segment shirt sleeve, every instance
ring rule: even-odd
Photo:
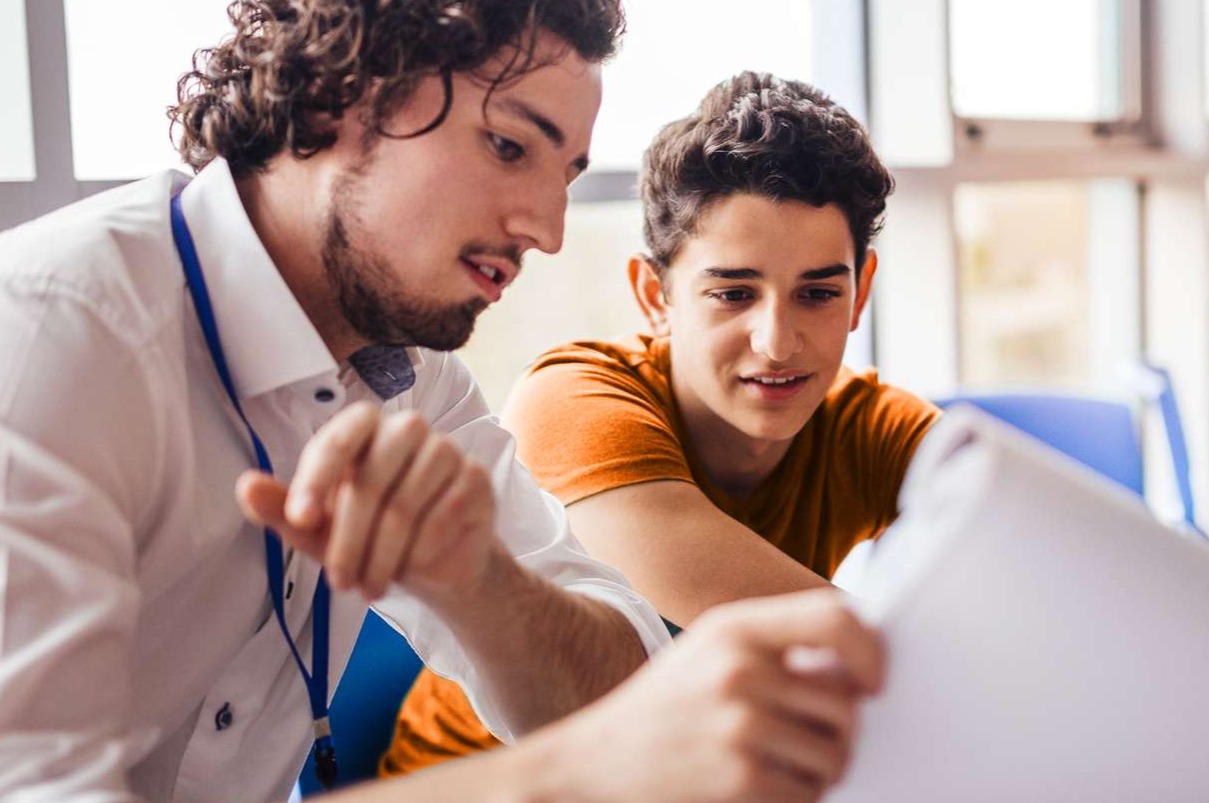
[[[898,497],[910,462],[920,442],[941,413],[933,404],[897,387],[879,384],[875,374],[866,378],[864,400],[853,408],[856,416],[849,427],[840,426],[841,430],[849,433],[852,439],[851,448],[844,450],[852,459],[852,470],[859,492],[856,496],[873,506],[881,529],[893,521],[898,512]]]
[[[132,725],[132,659],[138,619],[135,500],[150,492],[138,483],[155,476],[152,431],[156,417],[149,387],[141,378],[139,348],[121,339],[114,321],[106,322],[98,304],[81,292],[47,281],[10,277],[0,284],[0,797],[32,801],[131,801],[126,774],[150,747],[155,736]]]
[[[496,498],[499,536],[521,565],[569,591],[591,597],[620,611],[634,627],[649,655],[670,641],[666,629],[650,604],[630,588],[621,573],[589,556],[571,533],[563,505],[539,488],[530,473],[516,460],[514,438],[497,423],[465,365],[454,354],[425,352],[426,364],[419,370],[414,403],[436,430],[447,434],[463,451],[484,465],[490,473]],[[419,600],[403,594],[395,594],[375,606],[399,625],[425,663],[438,674],[455,679],[464,687],[481,720],[505,742],[515,738],[492,703],[480,693],[475,668],[447,628]]]
[[[598,493],[620,487],[656,480],[694,481],[682,445],[673,428],[668,400],[662,399],[630,369],[600,353],[572,353],[547,355],[518,382],[504,412],[504,425],[517,436],[520,460],[533,472],[539,484],[568,505]]]

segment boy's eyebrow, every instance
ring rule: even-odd
[[[799,275],[799,279],[804,280],[816,280],[830,278],[835,276],[847,274],[852,272],[852,268],[846,264],[840,263],[820,268],[804,271]]]
[[[763,278],[763,272],[753,268],[732,268],[710,267],[702,270],[700,275],[704,277],[728,280],[753,280]],[[818,280],[851,273],[853,268],[843,263],[836,263],[828,266],[806,270],[799,274],[798,279],[803,281]]]
[[[515,98],[503,98],[495,103],[505,112],[513,116],[526,120],[532,124],[558,149],[564,148],[566,144],[566,135],[560,127],[546,116],[525,101]],[[582,154],[573,163],[579,172],[586,171],[588,164],[588,155]]]

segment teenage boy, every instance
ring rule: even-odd
[[[875,371],[854,372],[840,365],[846,344],[868,300],[878,261],[870,242],[879,229],[892,181],[858,122],[821,92],[803,83],[747,71],[711,89],[695,113],[664,128],[646,153],[641,180],[648,254],[632,257],[628,267],[631,288],[654,333],[614,342],[580,342],[553,349],[538,358],[515,388],[502,419],[517,437],[518,455],[543,486],[566,503],[573,530],[592,554],[620,569],[667,619],[686,626],[720,602],[823,586],[853,545],[878,535],[895,518],[897,494],[914,450],[939,413],[931,404],[880,382]],[[453,683],[424,672],[403,704],[395,742],[383,762],[384,773],[407,772],[495,743]]]
[[[336,771],[325,708],[371,598],[430,663],[464,683],[497,733],[522,734],[599,698],[668,638],[657,617],[615,572],[586,557],[568,531],[561,508],[537,491],[462,365],[447,352],[467,339],[476,316],[517,276],[524,251],[559,249],[568,183],[583,170],[600,93],[598,62],[612,51],[623,19],[609,0],[242,0],[229,9],[236,31],[186,75],[174,117],[193,180],[170,171],[48,216],[0,236],[0,797],[27,800],[285,800],[311,744],[326,778]],[[723,622],[708,641],[730,646],[732,670],[774,666],[771,680],[823,700],[824,713],[787,735],[774,766],[712,739],[745,783],[793,789],[832,779],[844,756],[802,749],[820,721],[842,733],[860,695],[877,684],[875,637],[825,603],[791,600]],[[515,757],[439,779],[449,799],[563,799],[592,778],[581,770],[535,779],[526,762],[575,764],[540,739]],[[789,695],[725,694],[725,684],[699,674],[690,720],[735,707],[746,714],[802,707]],[[563,734],[598,732],[640,708],[680,664],[673,654],[669,669],[654,669]],[[785,658],[793,644],[833,648],[850,683],[842,687]],[[670,799],[653,772],[637,773],[629,799]],[[813,621],[787,643],[759,620],[796,618],[793,609]],[[411,788],[415,799],[434,799],[427,780]],[[653,722],[655,744],[675,734]],[[404,785],[364,795],[408,794]]]

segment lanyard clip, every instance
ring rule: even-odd
[[[331,790],[338,779],[338,765],[336,759],[334,746],[331,739],[331,730],[329,720],[327,716],[314,720],[314,728],[316,737],[313,749],[317,779],[324,790]]]

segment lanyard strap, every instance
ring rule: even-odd
[[[330,612],[330,590],[325,573],[321,571],[313,599],[312,673],[308,671],[286,624],[284,613],[284,553],[280,538],[266,526],[264,536],[268,584],[276,619],[301,674],[307,690],[315,729],[314,749],[317,775],[323,788],[331,788],[335,781],[337,770],[328,714],[327,698]],[[188,286],[210,355],[227,395],[247,430],[254,448],[258,468],[271,475],[273,471],[267,450],[248,420],[239,402],[220,341],[215,317],[194,243],[185,220],[179,194],[171,198],[171,225],[176,248],[183,265]]]

